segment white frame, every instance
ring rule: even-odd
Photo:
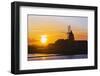
[[[63,9],[56,9],[55,11],[55,8],[50,8],[34,7],[26,7],[22,6],[24,7],[20,7],[20,70],[35,69],[39,69],[54,68],[68,67],[72,67],[76,66],[74,67],[78,66],[76,67],[85,66],[94,66],[94,11],[92,10],[86,10],[66,9],[67,10]],[[28,43],[27,38],[27,25],[28,27],[27,23],[28,19],[27,21],[27,16],[28,14],[45,15],[56,15],[60,16],[58,15],[63,16],[75,16],[88,17],[88,28],[92,28],[90,29],[88,29],[88,58],[86,59],[74,59],[68,60],[70,59],[62,60],[54,60],[38,61],[27,61],[27,44],[28,46],[27,41]],[[60,64],[57,64],[58,63]]]

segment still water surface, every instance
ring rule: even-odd
[[[73,55],[68,55],[54,54],[41,54],[38,53],[34,54],[28,54],[28,61],[39,60],[49,60],[62,59],[78,59],[87,58],[87,54],[83,54]]]

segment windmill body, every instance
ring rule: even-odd
[[[75,37],[74,39],[74,35],[71,29],[71,28],[70,24],[68,27],[68,31],[67,34],[68,40],[70,40],[74,41]]]

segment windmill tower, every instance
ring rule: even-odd
[[[68,25],[68,33],[67,31],[68,40],[70,40],[74,41],[75,37],[74,39],[74,35],[71,29],[71,27],[72,26]]]

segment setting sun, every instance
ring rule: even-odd
[[[46,44],[47,42],[47,35],[42,35],[41,38],[41,40],[40,40],[42,44]]]

